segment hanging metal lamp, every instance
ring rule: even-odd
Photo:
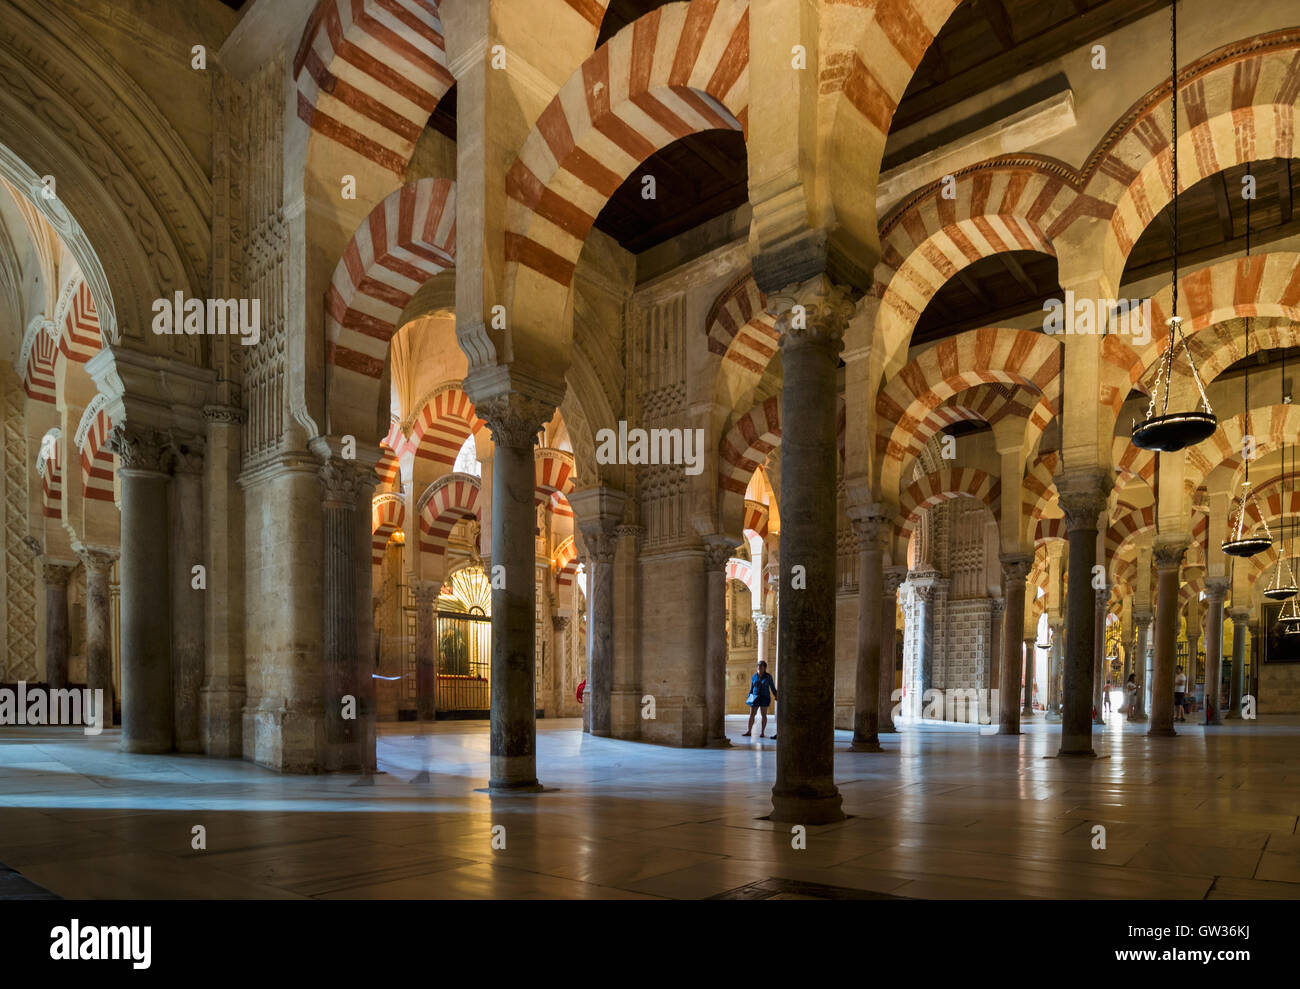
[[[1300,590],[1296,582],[1287,551],[1286,531],[1287,525],[1286,513],[1287,493],[1286,443],[1282,449],[1282,476],[1280,484],[1282,496],[1281,543],[1278,557],[1272,578],[1262,595],[1271,600],[1287,600],[1295,597]],[[1285,347],[1282,352],[1281,384],[1282,396],[1282,404],[1286,404],[1285,383]]]
[[[1229,537],[1220,544],[1224,553],[1236,557],[1251,557],[1270,548],[1274,542],[1266,520],[1259,510],[1250,485],[1250,456],[1243,449],[1244,475],[1241,493],[1235,514],[1229,525]],[[1245,372],[1243,380],[1243,406],[1245,410],[1245,435],[1251,435],[1251,410],[1249,386],[1250,375],[1249,360],[1251,353],[1250,342],[1251,320],[1245,317]],[[1248,532],[1246,526],[1247,512],[1252,506],[1263,527],[1263,533]],[[1250,257],[1250,200],[1246,199],[1246,258]]]
[[[1300,634],[1300,610],[1297,606],[1297,602],[1300,598],[1292,597],[1283,607],[1282,611],[1277,620],[1277,625],[1284,634]]]
[[[1132,444],[1142,449],[1164,452],[1175,452],[1205,440],[1214,433],[1218,425],[1182,330],[1178,309],[1178,185],[1177,106],[1178,82],[1176,0],[1171,3],[1171,140],[1173,232],[1172,239],[1172,314],[1167,321],[1169,330],[1167,347],[1161,358],[1157,379],[1145,417],[1141,422],[1135,422],[1132,431]],[[1180,346],[1186,358],[1201,398],[1201,408],[1170,413],[1168,409],[1171,380],[1176,352]]]

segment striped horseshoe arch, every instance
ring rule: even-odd
[[[24,336],[19,363],[22,371],[24,392],[30,400],[52,404],[56,402],[56,383],[54,369],[58,348],[51,322],[40,316],[31,321]]]
[[[552,567],[555,572],[557,589],[571,586],[576,575],[578,563],[576,544],[573,537],[569,536],[558,545],[552,560]]]
[[[84,411],[73,440],[80,454],[83,496],[88,499],[112,502],[114,498],[113,481],[116,456],[108,449],[108,438],[112,429],[112,422],[106,410],[108,398],[98,392]]]
[[[595,218],[620,185],[646,159],[675,140],[707,130],[726,129],[745,132],[748,104],[748,3],[744,0],[694,0],[666,5],[643,15],[604,44],[568,79],[538,119],[508,173],[505,245],[507,304],[527,299],[530,318],[541,325],[564,312],[575,265]]]
[[[405,497],[400,494],[389,493],[375,496],[372,502],[372,563],[377,566],[382,564],[387,545],[392,534],[403,528],[405,521]]]
[[[478,478],[466,474],[452,473],[443,476],[429,486],[417,507],[420,532],[420,550],[440,557],[445,554],[448,536],[456,523],[464,519],[479,517],[480,482]]]
[[[473,403],[459,385],[452,384],[441,387],[424,402],[414,420],[407,443],[416,458],[448,470],[452,468],[462,446],[471,434],[477,436],[486,423],[476,415]]]
[[[535,506],[558,506],[562,500],[567,509],[567,495],[573,491],[575,484],[573,456],[565,451],[549,448],[540,448],[535,453]]]
[[[432,277],[453,266],[455,249],[455,184],[445,179],[421,179],[390,194],[363,222],[347,246],[333,274],[327,296],[327,360],[334,368],[377,381],[382,375],[389,344],[403,310],[417,290]]]
[[[313,131],[402,177],[418,139],[442,97],[455,81],[446,64],[445,42],[436,0],[320,0],[311,14],[292,65],[297,87],[297,114]]]

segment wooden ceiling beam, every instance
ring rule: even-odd
[[[995,36],[1005,52],[1014,49],[1016,42],[1010,19],[1001,0],[975,0],[984,18],[992,29]]]
[[[1028,276],[1022,267],[1012,254],[999,252],[996,256],[1017,282],[1035,297],[1041,296],[1041,291]]]
[[[1233,218],[1227,185],[1226,172],[1219,172],[1216,181],[1212,181],[1211,184],[1224,241],[1232,241],[1234,234]]]

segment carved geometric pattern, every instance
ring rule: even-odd
[[[29,472],[26,449],[26,415],[24,405],[25,393],[22,385],[6,368],[4,375],[2,427],[3,431],[5,597],[5,655],[0,667],[0,681],[36,680],[37,606],[36,560],[25,541],[28,534],[28,488]]]

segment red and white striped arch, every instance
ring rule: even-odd
[[[546,505],[553,508],[562,502],[571,517],[572,511],[568,508],[567,495],[573,491],[575,483],[573,456],[567,452],[551,448],[541,448],[536,450],[534,459],[535,471],[535,505],[540,506]]]
[[[1252,161],[1300,157],[1296,134],[1297,103],[1300,99],[1300,28],[1235,41],[1179,69],[1179,106],[1185,118],[1179,133],[1179,178],[1182,191],[1227,168]],[[1092,197],[1116,204],[1106,231],[1102,259],[1110,284],[1118,285],[1126,260],[1142,233],[1172,199],[1170,184],[1170,83],[1166,80],[1137,102],[1085,164],[1086,192]]]
[[[876,466],[881,496],[893,500],[902,483],[904,467],[918,454],[914,439],[927,414],[953,395],[988,382],[1026,387],[1047,398],[1053,413],[1059,408],[1061,345],[1052,337],[1028,331],[988,327],[971,331],[943,340],[921,352],[889,379],[876,400]],[[1039,431],[1047,425],[1047,419],[1035,424]]]
[[[98,393],[85,410],[75,438],[80,457],[83,496],[88,499],[112,502],[114,498],[114,476],[116,457],[108,447],[108,439],[112,429],[112,421],[106,409],[107,398]]]
[[[372,563],[377,566],[382,564],[388,543],[393,533],[402,529],[405,523],[405,496],[395,493],[377,494],[372,501]]]
[[[297,115],[314,131],[401,177],[404,173],[418,139],[439,101],[455,81],[447,66],[444,36],[436,0],[319,0],[308,21],[292,66],[297,86]]]
[[[42,492],[42,513],[45,518],[57,520],[62,518],[62,479],[60,431],[56,428],[48,432],[42,442],[37,464],[37,470],[41,480]]]
[[[1067,537],[1066,521],[1062,518],[1040,518],[1036,520],[1034,544],[1036,548],[1053,541],[1065,541]]]
[[[69,359],[83,364],[100,351],[102,344],[99,317],[88,284],[78,276],[78,282],[75,288],[61,330],[58,349]]]
[[[759,290],[751,273],[747,271],[721,294],[715,302],[706,320],[709,351],[722,357],[725,363],[732,364],[755,377],[761,377],[779,348],[779,336],[774,317],[765,311],[765,298]]]
[[[397,189],[375,208],[350,240],[334,272],[327,295],[327,361],[338,369],[375,380],[381,377],[390,340],[398,328],[401,312],[417,290],[429,279],[453,266],[455,249],[455,189],[450,180],[425,178]]]
[[[32,321],[24,337],[22,367],[24,392],[30,400],[55,404],[57,388],[54,370],[58,351],[58,342],[45,326],[49,321],[39,318]]]
[[[894,559],[906,559],[907,542],[923,511],[943,502],[960,497],[971,497],[985,504],[996,520],[1000,518],[1000,503],[1001,485],[999,480],[983,471],[973,468],[945,468],[921,477],[901,493],[898,520],[894,527]]]
[[[429,486],[419,505],[420,549],[439,557],[445,554],[448,536],[457,522],[480,516],[480,481],[471,475],[452,473],[443,476]]]
[[[884,349],[884,372],[888,379],[905,361],[913,329],[935,294],[958,272],[982,258],[1015,251],[1033,251],[1056,256],[1054,240],[1063,221],[1075,215],[1077,197],[1069,170],[1049,161],[1028,165],[988,163],[956,176],[955,199],[944,196],[946,185],[937,181],[895,208],[881,225],[882,259],[876,270],[872,293],[881,299],[876,319],[877,334]]]
[[[769,509],[767,505],[747,498],[744,503],[744,513],[743,530],[746,535],[766,540],[768,532]]]
[[[741,416],[723,438],[720,445],[719,484],[721,490],[743,498],[751,477],[771,451],[779,445],[781,435],[780,416],[780,395],[773,395]]]
[[[750,561],[734,557],[727,561],[725,569],[725,579],[739,581],[752,591],[755,572],[753,565]]]
[[[384,490],[400,486],[400,460],[397,454],[388,444],[387,440],[380,443],[380,457],[376,464],[375,471],[379,479],[379,487]]]
[[[1155,505],[1148,505],[1141,508],[1121,501],[1116,505],[1111,522],[1106,531],[1105,538],[1105,554],[1107,559],[1113,559],[1124,546],[1139,535],[1148,532],[1155,532]]]
[[[557,588],[566,588],[572,585],[577,569],[578,564],[576,544],[573,537],[569,536],[558,545],[552,559],[552,567],[555,573]]]
[[[1220,421],[1219,428],[1211,437],[1188,449],[1184,477],[1185,496],[1190,507],[1196,489],[1202,485],[1211,471],[1223,463],[1237,467],[1243,446],[1247,418],[1244,413]],[[1300,435],[1300,406],[1277,404],[1253,408],[1250,417],[1250,432],[1254,435],[1256,456],[1260,458],[1281,448],[1283,443],[1293,444]]]
[[[568,79],[538,119],[508,173],[505,245],[507,305],[517,307],[526,300],[530,319],[541,325],[564,314],[575,265],[590,229],[604,205],[639,165],[668,144],[692,134],[714,129],[745,130],[749,97],[749,24],[747,0],[696,0],[664,6],[645,14],[605,43]]]
[[[1021,488],[1021,519],[1028,525],[1034,527],[1035,541],[1037,537],[1036,520],[1043,520],[1043,511],[1047,506],[1058,502],[1058,493],[1053,479],[1059,467],[1059,458],[1056,451],[1038,455],[1032,463],[1027,464]]]
[[[416,459],[447,469],[452,468],[462,446],[471,434],[477,435],[486,423],[476,415],[473,403],[459,385],[444,385],[424,402],[412,425],[407,446]]]

